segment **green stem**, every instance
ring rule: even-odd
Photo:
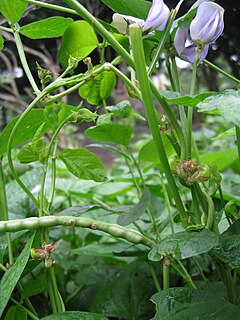
[[[174,233],[174,228],[173,219],[172,215],[170,202],[167,190],[164,182],[163,176],[161,173],[160,177],[161,179],[162,189],[163,193],[165,202],[167,208],[169,220],[172,233]]]
[[[132,243],[141,243],[151,248],[155,247],[155,242],[151,240],[137,231],[120,226],[116,224],[111,224],[96,220],[88,218],[82,217],[60,216],[45,216],[40,218],[38,217],[34,217],[23,219],[4,221],[0,221],[0,233],[9,232],[14,232],[24,230],[30,230],[44,228],[48,228],[61,225],[66,226],[72,227],[76,227],[89,228],[93,230],[99,230],[107,233],[113,236],[125,239]]]
[[[55,95],[51,96],[51,102],[55,102],[55,101],[59,100],[65,96],[70,94],[78,89],[82,86],[88,81],[86,80],[84,80],[80,82],[68,89]]]
[[[33,320],[40,320],[35,314],[28,309],[13,298],[11,296],[11,300],[18,306],[25,310],[29,317]]]
[[[43,166],[42,178],[41,181],[41,185],[39,195],[39,217],[43,217],[41,216],[45,215],[44,210],[44,204],[45,202],[44,197],[45,183],[47,171],[47,166],[45,163]]]
[[[236,134],[236,141],[238,153],[238,157],[240,161],[240,128],[239,126],[235,126]]]
[[[208,281],[205,276],[196,258],[194,257],[192,257],[192,259],[194,262],[203,280],[207,288],[208,288]]]
[[[50,196],[48,202],[47,212],[49,213],[51,210],[51,209],[53,202],[55,192],[56,178],[56,159],[57,147],[58,143],[59,142],[55,141],[54,152],[53,150],[52,161],[52,176],[51,189]],[[58,139],[58,136],[55,138]]]
[[[22,43],[18,30],[14,30],[14,36],[18,52],[23,68],[28,79],[30,83],[35,94],[39,94],[40,92],[33,77],[26,58]]]
[[[47,3],[44,3],[40,1],[30,0],[21,0],[30,4],[31,4],[41,7],[43,7],[51,10],[55,10],[59,11],[64,12],[75,15],[78,15],[78,13],[74,10],[60,6]]]
[[[194,214],[195,218],[195,222],[193,223],[197,224],[201,224],[201,212],[199,206],[198,198],[197,194],[199,190],[197,189],[196,184],[193,184],[190,189],[191,189],[192,199],[192,205],[193,209],[192,210]]]
[[[154,105],[153,103],[150,85],[147,74],[142,40],[142,34],[141,30],[139,26],[135,24],[130,25],[130,35],[132,42],[132,46],[134,58],[136,65],[136,69],[138,76],[139,83],[142,94],[142,97],[146,114],[151,132],[155,143],[159,158],[168,181],[170,187],[173,194],[174,199],[182,220],[183,225],[187,225],[187,216],[181,199],[170,168],[166,154],[164,148],[161,136],[159,131],[157,119],[156,118]]]
[[[0,220],[7,221],[8,219],[8,213],[7,198],[5,186],[4,174],[2,166],[2,160],[0,157]],[[13,265],[14,261],[13,254],[11,239],[10,234],[8,233],[6,233],[6,237],[8,246],[8,254],[9,264],[12,265]]]
[[[149,266],[152,277],[156,288],[159,293],[161,291],[161,287],[159,281],[157,277],[156,272],[153,266],[149,263]]]
[[[240,80],[236,78],[230,74],[226,72],[209,61],[205,59],[204,58],[203,62],[210,67],[219,73],[223,74],[226,77],[238,84],[240,84]]]
[[[175,261],[171,261],[173,262],[171,263],[173,267],[183,278],[187,284],[188,284],[190,288],[195,289],[197,288],[193,282],[191,275],[189,274],[184,266],[179,259],[175,258]],[[176,263],[177,261],[177,265]],[[179,268],[178,266],[179,264]]]
[[[192,124],[193,112],[193,108],[191,107],[188,108],[187,123],[187,159],[190,160],[191,160],[192,156]],[[198,61],[199,61],[197,49],[196,51],[195,58],[193,66],[192,77],[190,91],[190,95],[193,95],[195,92],[196,81],[197,69]]]
[[[169,270],[170,266],[165,264],[163,261],[163,290],[165,290],[169,289]]]
[[[2,30],[8,32],[13,33],[13,30],[11,28],[3,27],[5,26],[0,26],[0,30]]]

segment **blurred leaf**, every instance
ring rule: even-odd
[[[148,1],[142,0],[138,0],[136,3],[136,0],[100,0],[104,3],[114,11],[120,14],[123,14],[133,16],[139,18],[145,19],[146,18],[151,5]]]
[[[149,189],[145,189],[138,204],[137,204],[127,212],[123,214],[120,215],[117,220],[117,223],[123,226],[124,226],[128,225],[137,220],[144,214],[149,206],[150,202],[150,194]]]
[[[98,243],[93,243],[80,248],[74,249],[70,251],[74,253],[81,256],[87,256],[106,257],[110,257],[115,258],[116,256],[113,251],[119,251],[126,248],[126,246],[124,242],[110,242],[102,243],[96,242]]]
[[[155,316],[152,320],[196,320],[217,320],[238,320],[239,318],[240,308],[237,306],[228,302],[222,297],[220,297],[213,292],[206,290],[195,290],[188,288],[170,288],[170,289],[159,292],[154,295],[151,299],[156,305],[156,310],[157,312]]]
[[[110,95],[116,84],[116,77],[114,72],[110,71],[103,71],[92,79],[88,81],[82,86],[79,89],[79,94],[80,96],[88,101],[88,103],[95,105],[101,105],[103,100],[106,100]]]
[[[115,197],[116,195],[125,194],[127,191],[132,189],[133,187],[132,183],[118,182],[106,182],[108,183],[104,183],[104,185],[100,185],[95,187],[93,187],[93,192],[100,195],[109,196],[113,196]]]
[[[213,96],[207,98],[197,105],[198,109],[199,107],[200,112],[212,113],[216,113],[217,112],[224,117],[224,118],[238,126],[240,126],[240,115],[239,111],[240,107],[240,91],[231,90],[227,90],[223,92]]]
[[[18,22],[21,18],[24,12],[26,7],[28,4],[20,0],[1,0],[0,3],[0,11],[4,17],[8,20],[8,22],[12,25]]]
[[[143,161],[150,162],[158,163],[160,162],[156,147],[153,139],[150,140],[150,141],[143,145],[143,146],[140,150],[138,158],[139,160],[139,162],[145,162]],[[168,157],[175,153],[175,151],[172,145],[169,140],[165,135],[161,135],[165,151]]]
[[[113,106],[107,106],[106,109],[114,114],[114,116],[121,118],[128,118],[131,114],[132,108],[130,102],[127,100],[125,100]]]
[[[128,146],[131,137],[133,132],[133,129],[129,127],[123,125],[117,124],[104,124],[89,128],[84,132],[87,137],[95,141],[100,142],[114,142],[121,145]]]
[[[2,265],[3,261],[3,258],[5,251],[7,247],[7,241],[5,233],[4,235],[1,235],[0,238],[0,262]]]
[[[4,319],[5,320],[27,320],[28,318],[26,311],[22,308],[18,306],[13,306],[9,308],[7,313]]]
[[[216,92],[204,92],[200,94],[192,96],[187,95],[183,95],[178,92],[171,91],[167,91],[163,90],[165,91],[160,91],[162,95],[165,99],[166,101],[171,102],[175,104],[180,105],[192,107],[196,107],[198,103],[210,96],[216,95]]]
[[[218,171],[222,171],[227,168],[238,158],[237,149],[233,147],[232,148],[228,148],[220,151],[216,151],[211,153],[207,153],[200,156],[200,162],[204,164],[215,164],[217,167]]]
[[[18,156],[18,160],[22,163],[29,163],[34,162],[38,160],[38,156],[34,153],[31,145],[26,145],[21,148],[19,153]]]
[[[218,241],[218,237],[212,232],[206,229],[199,232],[191,231],[186,231],[173,234],[167,237],[158,243],[155,248],[152,249],[149,254],[149,260],[156,261],[160,261],[163,255],[169,253],[174,255],[179,259],[184,259],[198,255],[209,251],[216,245]]]
[[[66,311],[66,312],[55,314],[42,318],[40,319],[43,320],[108,320],[108,319],[100,315],[93,313],[88,312],[72,311]]]
[[[93,153],[88,150],[83,148],[77,149],[66,149],[61,152],[58,156],[64,163],[69,171],[74,175],[79,178],[86,180],[93,180],[97,182],[102,182],[107,180],[107,172],[100,159]]]
[[[113,318],[129,320],[142,320],[149,319],[149,314],[151,314],[152,308],[149,302],[149,299],[151,295],[155,290],[152,279],[149,276],[149,267],[147,263],[143,261],[139,261],[130,264],[129,266],[122,269],[118,274],[109,281],[103,285],[93,298],[91,305],[91,310],[102,314],[108,317]]]
[[[76,21],[69,26],[66,30],[63,36],[62,40],[62,44],[59,53],[59,59],[63,67],[66,68],[68,65],[68,61],[71,56],[79,61],[89,55],[98,45],[98,40],[90,24],[85,21]]]
[[[239,254],[240,246],[240,219],[239,219],[231,225],[225,232],[220,235],[219,240],[219,244],[215,247],[213,248],[212,252],[221,260],[226,263],[232,268],[239,268],[240,266],[240,258]]]
[[[88,204],[84,205],[74,206],[66,209],[54,215],[61,216],[79,216],[84,213],[95,209],[101,208],[101,207],[95,204],[94,205]]]
[[[25,36],[31,39],[55,38],[58,37],[62,36],[67,28],[74,22],[73,19],[69,18],[65,18],[60,16],[55,16],[49,18],[31,23],[20,28],[19,32]]]
[[[34,110],[31,110],[21,123],[15,135],[13,140],[12,147],[13,148],[28,141],[33,138],[33,137],[37,130],[45,121],[44,113],[44,109],[38,109]],[[14,126],[20,117],[18,116],[8,123],[8,124],[4,129],[0,135],[0,156],[4,155],[6,153],[7,149],[8,140]],[[49,124],[45,124],[43,128],[42,129],[42,133],[44,133],[50,130],[50,128]]]
[[[226,137],[231,136],[236,134],[236,130],[233,126],[233,128],[231,128],[223,132],[222,132],[210,140],[214,140],[226,138]]]
[[[4,47],[4,39],[0,33],[0,49],[1,51]]]
[[[5,272],[1,280],[0,285],[1,298],[0,301],[0,317],[1,317],[6,306],[16,285],[19,280],[24,269],[29,259],[30,251],[35,234],[29,240],[25,247],[15,262],[8,271]]]
[[[46,276],[43,274],[36,278],[38,279],[28,281],[28,282],[24,287],[24,289],[21,294],[21,298],[24,299],[38,294],[46,291]]]

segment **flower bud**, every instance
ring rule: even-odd
[[[158,30],[163,31],[168,21],[168,19],[170,15],[170,11],[166,4],[161,0],[153,0],[153,2],[143,27],[143,31],[147,31]]]
[[[190,25],[190,33],[191,37],[194,42],[199,42],[204,45],[209,44],[213,42],[222,34],[224,27],[223,14],[224,16],[224,9],[216,3],[210,2],[204,2],[199,5],[196,16],[192,21]]]

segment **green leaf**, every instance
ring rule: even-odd
[[[186,231],[173,234],[167,237],[158,243],[155,248],[152,249],[149,254],[149,259],[153,261],[160,261],[163,255],[170,253],[174,255],[179,259],[184,259],[198,255],[209,251],[216,245],[218,241],[218,237],[212,232],[206,229],[199,232],[191,231]]]
[[[55,16],[49,18],[31,23],[20,28],[20,33],[25,36],[31,39],[55,38],[58,37],[62,36],[68,27],[74,22],[73,19],[69,18],[65,18],[60,16]]]
[[[18,156],[18,160],[22,163],[29,163],[34,162],[38,160],[38,157],[34,152],[31,145],[26,145],[21,148],[19,153]]]
[[[4,47],[4,39],[0,33],[0,49],[1,51]]]
[[[217,151],[210,153],[203,154],[200,158],[200,162],[204,164],[215,164],[217,167],[218,171],[222,171],[227,168],[238,158],[237,149],[233,147],[232,148],[228,148],[224,150]]]
[[[21,18],[24,12],[27,5],[28,4],[20,0],[1,0],[0,3],[0,11],[2,14],[8,21],[12,25],[18,22]]]
[[[139,155],[139,162],[149,162],[158,163],[160,162],[156,147],[153,139],[152,139],[144,145],[143,146],[140,150]],[[165,151],[168,157],[174,154],[175,152],[174,148],[173,147],[168,138],[164,135],[162,135],[162,139]]]
[[[21,123],[15,135],[13,140],[12,147],[13,148],[22,144],[28,141],[33,138],[34,135],[37,130],[45,121],[44,113],[44,109],[36,109],[38,110],[33,110],[29,112],[29,113]],[[6,153],[7,149],[8,140],[14,126],[19,118],[19,116],[18,116],[8,123],[8,124],[4,129],[0,135],[0,157]],[[50,130],[50,126],[47,124],[45,124],[42,130],[42,133],[46,132]]]
[[[149,206],[150,202],[150,194],[149,189],[145,189],[138,204],[137,204],[127,212],[123,214],[120,215],[117,220],[117,223],[123,226],[129,225],[131,223],[135,221],[141,217],[146,211],[146,210]]]
[[[93,153],[88,150],[83,148],[77,149],[66,149],[61,152],[58,156],[64,163],[69,171],[74,175],[79,178],[86,180],[93,180],[97,182],[102,182],[107,180],[107,172],[100,159]]]
[[[11,307],[10,307],[4,319],[5,320],[27,320],[28,318],[26,311],[22,308],[18,306],[13,306]]]
[[[222,132],[210,140],[213,140],[222,139],[236,134],[236,130],[233,126],[233,128],[231,128],[223,132]]]
[[[131,115],[132,109],[130,102],[128,100],[124,100],[114,106],[107,106],[106,109],[114,114],[114,116],[124,119],[124,118],[128,118]]]
[[[223,261],[227,264],[232,268],[239,268],[240,266],[240,258],[239,254],[240,246],[240,219],[239,219],[231,225],[225,232],[220,235],[219,239],[219,243],[212,251],[219,259]]]
[[[43,274],[38,277],[36,278],[38,279],[28,281],[28,282],[24,287],[24,289],[21,294],[21,298],[24,299],[38,294],[46,291],[46,276]]]
[[[93,313],[88,312],[72,311],[62,312],[64,313],[52,314],[52,315],[42,318],[40,319],[42,320],[108,320],[108,319],[100,315]]]
[[[98,45],[98,41],[96,36],[90,24],[84,21],[76,21],[68,27],[63,36],[62,43],[59,53],[59,59],[63,67],[67,68],[68,64],[68,60],[71,56],[80,61],[91,53]]]
[[[240,126],[240,91],[231,90],[227,90],[223,92],[213,96],[207,98],[197,105],[197,106],[201,112],[212,113],[216,113],[216,112],[224,117],[224,118],[238,126]]]
[[[200,320],[238,320],[239,318],[240,308],[237,306],[228,302],[224,298],[217,295],[213,292],[206,290],[195,290],[188,288],[170,288],[170,289],[162,291],[154,295],[151,299],[156,305],[156,310],[157,312],[155,316],[152,320]]]
[[[79,88],[79,94],[80,96],[88,101],[88,103],[99,106],[101,103],[102,105],[102,101],[107,99],[116,85],[116,77],[114,72],[110,71],[103,71],[103,72],[99,74],[95,77],[92,79],[88,81],[84,85]]]
[[[200,94],[192,96],[187,95],[183,95],[178,92],[163,90],[165,91],[160,91],[162,95],[166,101],[171,102],[175,104],[180,105],[192,107],[196,107],[198,103],[199,103],[205,99],[210,96],[216,95],[218,93],[214,92],[204,92]]]
[[[99,243],[94,243],[75,249],[71,250],[72,253],[82,256],[87,256],[106,257],[110,258],[109,257],[113,258],[117,256],[113,253],[119,251],[124,251],[121,249],[126,249],[125,247],[125,243],[117,242],[111,242],[101,243],[97,242]]]
[[[151,4],[147,1],[141,0],[135,1],[137,0],[102,0],[103,4],[104,3],[114,11],[118,13],[133,16],[139,18],[145,19],[151,6]]]
[[[128,146],[130,140],[133,132],[133,129],[129,127],[123,125],[117,124],[102,124],[97,126],[88,128],[85,132],[84,132],[87,137],[95,141],[100,142],[113,142],[121,145]]]
[[[5,251],[7,247],[7,242],[6,235],[2,235],[1,237],[0,235],[0,262],[2,265],[3,261],[3,258]]]
[[[34,238],[34,234],[30,239],[25,247],[17,259],[14,264],[9,270],[5,272],[1,280],[0,285],[1,298],[0,301],[0,317],[1,317],[6,306],[16,285],[19,280],[24,269],[29,259],[30,251]]]

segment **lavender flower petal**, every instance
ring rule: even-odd
[[[149,11],[148,16],[143,27],[143,31],[148,31],[157,30],[155,29],[162,31],[165,27],[167,23],[170,13],[170,11],[166,4],[161,0],[153,0],[152,6]]]

